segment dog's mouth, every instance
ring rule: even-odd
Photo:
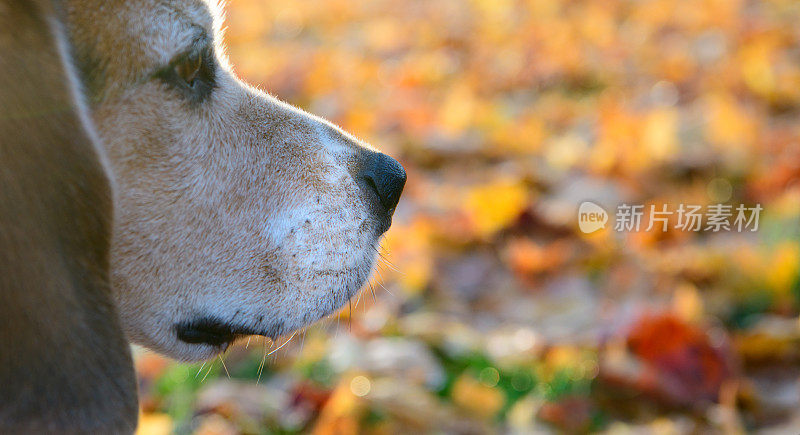
[[[175,327],[178,339],[189,344],[204,344],[216,347],[226,347],[241,337],[253,335],[258,335],[271,336],[263,330],[257,330],[251,327],[237,325],[214,318],[205,317],[176,324]]]
[[[223,352],[238,339],[254,335],[266,337],[274,340],[281,336],[328,314],[339,307],[355,294],[366,283],[376,254],[365,250],[359,266],[346,268],[341,271],[349,276],[345,287],[316,295],[323,303],[309,306],[303,319],[285,318],[279,315],[271,319],[265,311],[260,315],[246,312],[251,310],[238,310],[232,315],[211,314],[200,310],[180,319],[173,320],[171,328],[177,341],[192,346],[184,350],[193,354],[197,352]],[[321,278],[327,278],[328,270],[319,272]],[[324,305],[326,309],[319,309],[319,305]],[[377,251],[373,244],[369,246]]]

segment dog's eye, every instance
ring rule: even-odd
[[[172,61],[170,65],[158,72],[156,76],[183,94],[192,102],[200,102],[211,93],[215,85],[215,63],[211,48],[207,47],[183,55]]]
[[[199,53],[198,55],[188,57],[178,62],[174,67],[175,74],[185,82],[187,86],[193,88],[200,72],[203,62],[203,54]]]

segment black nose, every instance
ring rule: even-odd
[[[368,159],[362,172],[362,176],[368,185],[376,192],[380,202],[387,212],[391,214],[396,206],[400,197],[406,181],[406,174],[404,169],[399,162],[385,154],[381,153],[375,153]]]

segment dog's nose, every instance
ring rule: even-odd
[[[367,161],[361,175],[368,185],[376,192],[380,202],[388,213],[391,215],[397,205],[406,181],[406,174],[404,169],[399,162],[385,154],[381,153],[375,153]]]

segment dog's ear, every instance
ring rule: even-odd
[[[108,286],[108,260],[112,206],[112,190],[78,94],[58,22],[58,6],[45,1],[0,0],[0,433],[130,433],[135,429],[137,414],[136,387],[129,347],[122,332]]]

